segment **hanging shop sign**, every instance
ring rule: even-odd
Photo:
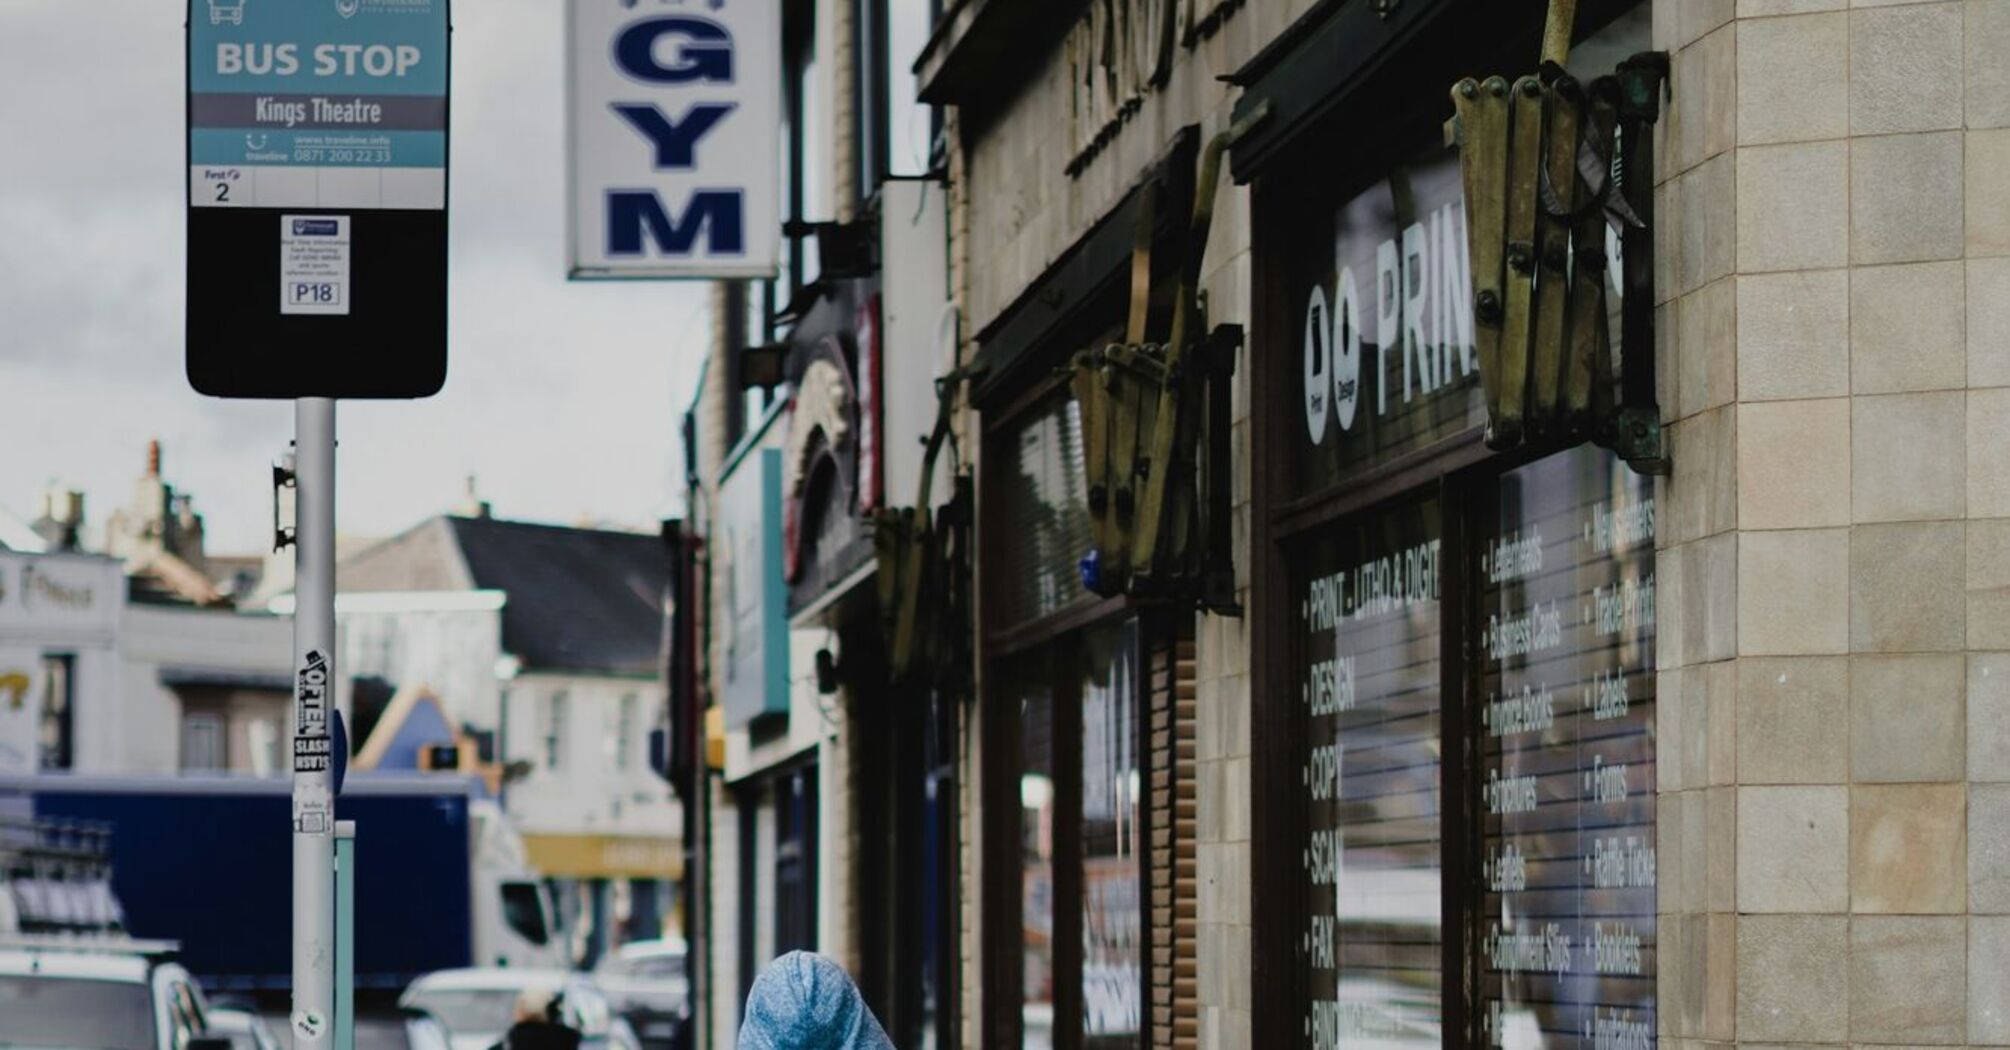
[[[713,0],[705,5],[639,5],[632,0],[569,0],[568,9],[570,204],[570,273],[577,278],[688,278],[765,277],[776,273],[780,237],[778,173],[782,83],[780,5],[773,0]]]
[[[1563,68],[1575,13],[1573,3],[1552,3],[1541,72],[1516,78],[1461,79],[1450,91],[1456,115],[1447,132],[1460,146],[1469,248],[1470,312],[1487,407],[1487,445],[1500,450],[1591,440],[1613,449],[1644,473],[1668,473],[1670,466],[1655,393],[1652,350],[1653,258],[1652,132],[1669,67],[1665,53],[1644,52],[1622,62],[1617,72],[1582,83]],[[1610,257],[1620,257],[1627,301],[1619,326],[1634,353],[1614,356],[1606,294]]]
[[[866,516],[883,502],[882,472],[880,299],[871,280],[836,282],[796,327],[786,370],[793,393],[784,445],[783,479],[785,566],[791,615],[811,606],[868,564],[874,552]]]
[[[714,558],[722,562],[718,576],[725,581],[720,624],[725,657],[723,703],[727,728],[741,729],[767,717],[784,715],[789,711],[787,597],[782,571],[781,496],[782,454],[778,448],[758,447],[748,451],[720,482]]]
[[[190,0],[187,38],[187,372],[194,389],[213,396],[263,398],[331,397],[404,398],[429,396],[443,384],[446,367],[446,221],[449,107],[449,0]]]

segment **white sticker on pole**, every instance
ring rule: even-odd
[[[350,310],[350,216],[281,215],[281,314],[348,315]]]

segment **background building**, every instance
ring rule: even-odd
[[[400,689],[423,691],[446,721],[437,744],[472,741],[476,761],[499,766],[504,809],[524,836],[531,865],[555,881],[577,960],[588,964],[616,942],[658,936],[675,927],[671,886],[681,873],[677,802],[650,762],[650,730],[661,724],[665,700],[662,657],[667,561],[657,536],[503,521],[487,517],[441,516],[352,555],[338,564],[337,616],[343,632],[343,671],[379,683],[373,703],[390,705]],[[385,710],[361,711],[354,737],[360,747]]]

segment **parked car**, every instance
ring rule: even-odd
[[[686,943],[679,938],[629,942],[602,959],[593,976],[615,1013],[630,1022],[646,1050],[682,1050],[690,1017]]]
[[[236,1000],[218,1000],[211,1003],[207,1016],[207,1027],[210,1034],[227,1039],[234,1050],[282,1050],[272,1029],[253,1004]]]
[[[582,1050],[636,1050],[632,1029],[614,1017],[606,999],[587,975],[556,970],[483,967],[438,971],[415,980],[400,997],[399,1006],[427,1010],[446,1026],[453,1050],[487,1050],[500,1042],[512,1023],[515,1004],[523,991],[537,987],[561,993],[565,1023],[582,1032]]]
[[[87,939],[25,935],[0,939],[0,1046],[100,1050],[235,1050],[228,1039],[211,1033],[206,1002],[196,981],[173,958],[173,944],[116,938]]]

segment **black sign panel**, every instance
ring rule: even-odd
[[[436,393],[445,380],[447,334],[448,0],[191,0],[188,26],[187,253],[186,370],[193,388],[206,395],[248,398],[416,398]]]

